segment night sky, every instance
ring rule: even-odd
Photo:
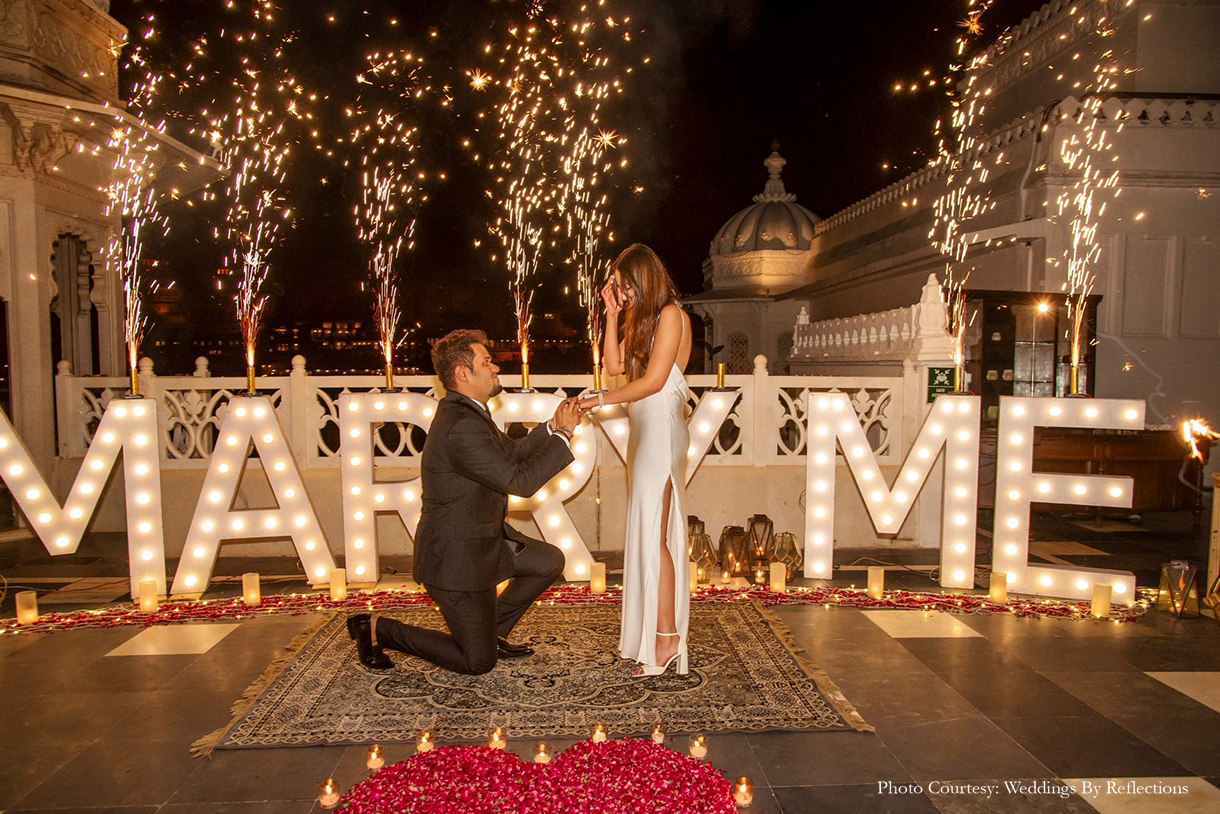
[[[966,3],[941,0],[876,3],[811,0],[801,3],[742,0],[611,0],[617,15],[629,14],[640,34],[625,55],[653,58],[627,80],[622,102],[604,115],[606,124],[629,137],[623,151],[631,162],[610,205],[617,238],[611,255],[632,242],[646,242],[662,256],[684,295],[702,291],[701,266],[717,228],[761,191],[767,174],[762,163],[775,139],[788,163],[782,177],[798,202],[824,218],[924,165],[935,149],[931,128],[946,106],[940,90],[895,93],[894,82],[920,80],[925,68],[939,74],[950,61],[957,21],[965,16]],[[421,146],[431,163],[449,174],[420,214],[415,250],[403,258],[404,316],[431,336],[457,326],[484,326],[492,336],[512,335],[512,314],[505,273],[488,259],[486,222],[494,213],[484,195],[487,176],[456,147],[473,113],[466,87],[457,86],[454,110],[427,120]],[[474,50],[499,33],[505,15],[520,13],[519,3],[470,0],[415,2],[325,2],[295,0],[286,4],[284,23],[300,33],[287,52],[307,86],[329,96],[323,105],[325,137],[342,133],[342,108],[360,92],[354,78],[371,50],[412,48],[428,55],[430,68],[460,85]],[[368,255],[356,238],[351,209],[360,193],[357,171],[304,146],[294,155],[288,199],[297,216],[272,257],[270,324],[371,317],[370,298],[359,290]],[[190,292],[191,331],[202,335],[232,316],[230,302],[206,301],[212,272],[223,263],[223,250],[210,242],[210,212],[176,207],[170,239],[156,248],[163,276]],[[163,59],[182,59],[185,42],[224,21],[221,0],[114,0],[110,13],[136,33],[143,15],[158,13]],[[576,335],[584,319],[575,298],[561,291],[574,280],[557,256],[546,259],[536,311],[557,316],[535,324],[535,336]],[[983,18],[985,43],[1041,6],[1035,0],[1003,0]],[[638,183],[644,194],[627,192]]]

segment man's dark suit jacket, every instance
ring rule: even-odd
[[[565,442],[541,424],[522,439],[511,439],[497,427],[491,417],[472,400],[450,391],[439,405],[422,452],[422,514],[415,539],[414,578],[425,585],[456,591],[480,591],[495,587],[498,574],[510,571],[512,555],[528,538],[506,524],[508,495],[530,496],[575,459]]]

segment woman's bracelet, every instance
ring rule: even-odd
[[[596,397],[598,402],[599,408],[605,408],[604,394],[603,390],[596,393]]]

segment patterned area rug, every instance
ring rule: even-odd
[[[514,631],[513,640],[531,643],[536,652],[531,658],[500,661],[492,672],[477,677],[455,674],[408,655],[386,650],[398,668],[390,673],[369,672],[359,664],[342,615],[330,617],[294,641],[289,654],[271,666],[235,706],[233,723],[195,743],[196,755],[215,749],[407,741],[426,728],[441,742],[482,741],[491,726],[503,726],[510,738],[585,737],[592,723],[603,722],[612,737],[648,733],[658,720],[674,733],[779,730],[812,731],[871,730],[826,674],[814,667],[794,645],[786,626],[759,603],[690,606],[690,674],[633,680],[634,664],[618,658],[619,607],[600,605],[535,606]],[[426,606],[387,613],[409,624],[443,629],[440,614]]]

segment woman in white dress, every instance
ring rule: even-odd
[[[678,292],[658,256],[648,247],[636,243],[622,252],[612,266],[612,278],[602,292],[607,312],[603,359],[609,376],[626,373],[630,381],[624,386],[580,401],[582,412],[613,404],[627,404],[630,421],[628,452],[629,497],[626,528],[620,654],[641,664],[635,676],[660,675],[676,661],[678,674],[687,673],[687,639],[689,608],[685,522],[685,473],[689,440],[685,413],[689,389],[682,373],[692,350],[688,316],[677,306]],[[618,317],[625,312],[623,339],[619,340]]]

